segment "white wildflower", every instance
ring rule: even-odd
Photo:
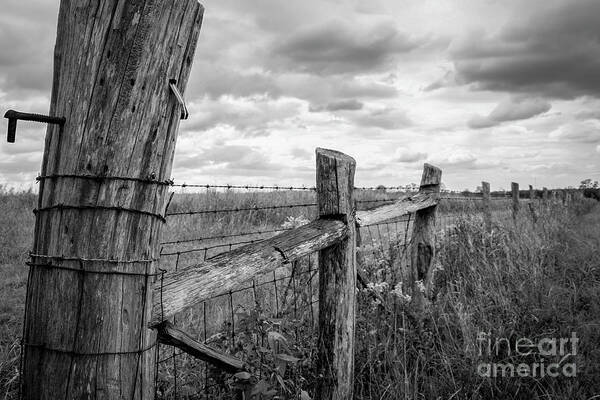
[[[406,294],[403,290],[403,283],[401,282],[400,281],[390,293],[394,296],[398,298],[398,300],[402,303],[409,303],[412,299],[410,295]]]
[[[299,227],[308,224],[310,221],[302,215],[298,216],[299,217],[288,216],[286,220],[282,225],[282,228],[286,229],[290,229]]]

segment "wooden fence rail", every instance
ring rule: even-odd
[[[191,355],[231,372],[243,370],[245,366],[241,361],[200,343],[167,321],[177,313],[218,295],[236,290],[256,276],[271,272],[286,263],[291,263],[314,252],[319,252],[319,316],[317,354],[317,371],[321,378],[316,392],[318,399],[351,399],[353,394],[355,301],[356,279],[356,233],[359,227],[379,224],[395,220],[410,213],[417,213],[416,225],[418,231],[414,254],[415,270],[422,271],[414,278],[423,280],[427,275],[433,259],[433,228],[435,221],[435,207],[439,201],[439,186],[441,182],[441,169],[425,164],[420,191],[390,204],[367,211],[356,212],[354,198],[354,179],[355,162],[351,157],[333,150],[317,149],[317,180],[316,184],[319,218],[305,225],[279,234],[271,238],[224,253],[203,262],[164,275],[155,285],[153,307],[149,327],[156,329],[160,343],[174,346]]]

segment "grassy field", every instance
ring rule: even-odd
[[[538,204],[539,222],[533,226],[526,206],[515,224],[510,217],[506,200],[493,201],[495,222],[492,234],[484,232],[478,201],[444,201],[440,206],[435,284],[427,314],[418,319],[412,312],[406,287],[406,259],[403,253],[409,221],[363,229],[360,266],[371,284],[358,295],[355,398],[360,399],[526,399],[588,399],[600,393],[600,352],[596,348],[600,340],[600,274],[598,254],[600,247],[600,210],[595,201],[580,202],[567,209],[557,205],[547,209]],[[310,395],[315,377],[312,372],[318,276],[314,275],[317,260],[315,255],[255,280],[254,287],[212,300],[177,316],[178,324],[207,342],[246,359],[261,375],[258,390],[266,398],[293,398],[305,391]],[[276,230],[293,227],[315,217],[315,206],[279,209],[172,216],[163,233],[161,266],[168,269],[179,268],[252,240],[268,237]],[[3,192],[0,196],[1,281],[0,292],[0,399],[15,398],[26,273],[25,262],[33,234],[35,194]],[[517,339],[565,338],[575,331],[579,339],[578,351],[570,360],[577,365],[577,377],[494,378],[477,375],[481,362],[525,363],[540,362],[536,355],[520,356],[510,352],[510,346],[482,355],[478,335],[482,332],[514,344]],[[261,207],[271,205],[315,203],[313,191],[248,192],[244,191],[210,191],[201,193],[177,193],[168,212]],[[232,379],[183,355],[174,363],[166,361],[160,367],[159,396],[166,398],[197,398],[232,385]],[[401,194],[372,191],[357,194],[362,208],[375,207],[378,200],[395,198]],[[161,359],[169,359],[173,350],[162,347]],[[207,380],[216,386],[208,391],[201,387]],[[257,231],[267,232],[262,234],[245,234]],[[282,360],[280,354],[290,356]]]

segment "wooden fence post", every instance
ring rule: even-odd
[[[411,239],[411,276],[412,298],[412,306],[417,315],[420,315],[424,309],[426,301],[425,295],[430,288],[425,286],[429,281],[431,270],[435,255],[435,232],[436,214],[437,206],[433,206],[416,212],[413,224],[413,231]],[[439,194],[440,190],[442,171],[438,168],[425,163],[419,191]]]
[[[353,398],[354,368],[354,344],[356,281],[356,236],[354,197],[353,193],[354,187],[355,159],[336,151],[317,148],[316,153],[317,176],[316,181],[318,210],[320,218],[341,220],[347,225],[348,237],[338,244],[319,251],[319,326],[318,330],[317,371],[319,378],[316,390],[316,398],[326,400],[332,399],[349,400]]]
[[[156,332],[146,328],[151,311],[159,234],[162,223],[181,109],[168,84],[172,78],[181,92],[185,89],[193,58],[204,10],[196,0],[168,1],[159,0],[82,2],[62,0],[59,11],[50,115],[67,118],[63,126],[48,126],[42,167],[36,224],[26,300],[24,325],[22,399],[154,399]]]
[[[512,199],[512,215],[514,220],[516,220],[518,216],[519,210],[519,184],[514,182],[511,183]]]
[[[537,223],[537,215],[535,209],[534,200],[535,202],[535,190],[534,190],[532,185],[529,185],[529,192],[530,202],[528,203],[528,207],[534,224]]]
[[[482,191],[484,222],[487,232],[490,233],[492,229],[491,201],[490,198],[490,186],[489,182],[482,181]]]
[[[546,207],[548,204],[548,199],[549,197],[548,193],[548,189],[545,187],[543,187],[542,197],[543,203]]]
[[[534,201],[535,199],[535,191],[532,185],[529,185],[529,197],[531,201]]]

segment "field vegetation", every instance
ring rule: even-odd
[[[410,240],[410,221],[405,219],[386,226],[361,230],[359,268],[368,281],[358,292],[355,380],[356,399],[589,399],[600,394],[600,352],[597,348],[600,341],[600,209],[594,200],[584,199],[568,207],[535,203],[538,221],[534,224],[526,206],[516,221],[511,220],[508,200],[493,200],[494,221],[492,233],[486,232],[481,217],[480,201],[444,200],[439,207],[436,268],[430,303],[425,315],[416,315],[411,308],[407,279],[406,245]],[[217,298],[177,316],[177,325],[212,345],[246,360],[257,377],[244,390],[255,398],[312,398],[315,379],[313,369],[318,285],[317,260],[315,255],[257,279],[243,291]],[[163,233],[161,267],[167,269],[181,268],[253,240],[259,240],[313,219],[317,214],[314,205],[300,207],[170,216]],[[16,399],[21,329],[26,281],[26,258],[32,242],[36,195],[30,192],[4,192],[0,193],[0,261],[0,399]],[[502,351],[492,355],[480,355],[479,333],[515,342],[518,338],[569,337],[575,331],[581,342],[572,360],[577,366],[577,377],[494,378],[477,375],[480,362],[532,363],[532,356],[524,357]],[[158,393],[161,398],[220,398],[241,382],[183,354],[172,363],[173,350],[161,346]],[[169,213],[224,209],[247,209],[294,204],[314,204],[316,195],[310,191],[208,191],[197,193],[177,192],[168,208]],[[358,192],[359,208],[371,208],[403,194],[378,190]]]

